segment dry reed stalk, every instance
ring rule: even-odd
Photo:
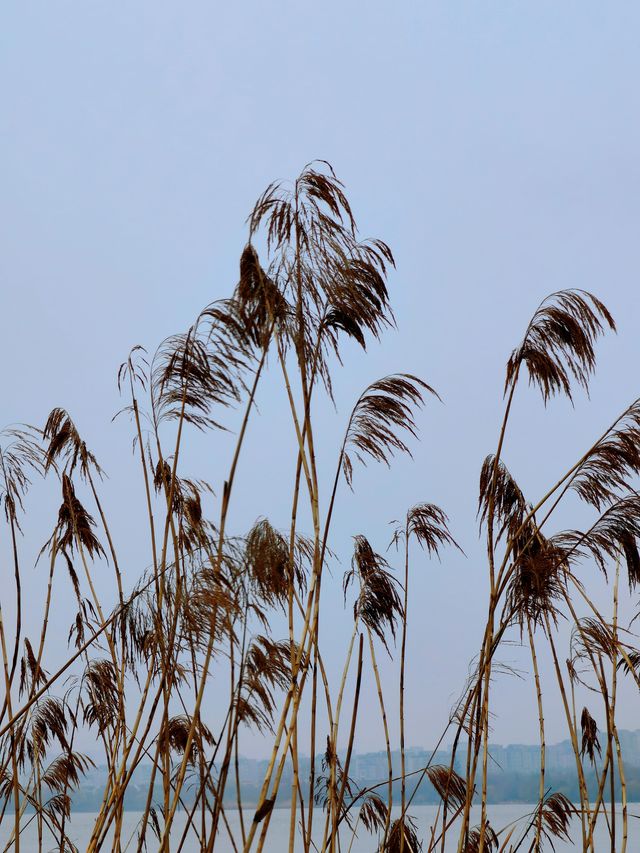
[[[369,642],[370,657],[375,679],[377,693],[384,733],[388,768],[387,784],[388,788],[387,810],[383,834],[382,847],[384,847],[388,840],[391,818],[391,812],[393,801],[393,768],[390,738],[385,704],[379,672],[377,664],[372,634],[370,629],[367,625],[367,634]]]
[[[628,818],[627,787],[622,753],[615,720],[615,712],[617,696],[617,676],[618,670],[617,659],[618,637],[618,600],[620,565],[621,560],[617,559],[613,591],[613,617],[612,621],[613,647],[611,681],[612,685],[611,714],[610,724],[615,743],[617,763],[621,789],[622,811],[622,847],[620,853],[626,853],[628,837]]]
[[[14,643],[11,666],[9,676],[10,685],[12,686],[16,670],[18,659],[20,641],[22,632],[22,589],[20,567],[16,535],[16,522],[14,512],[9,512],[9,518],[12,558],[14,569],[14,577],[16,593],[16,621]],[[2,459],[4,477],[6,482],[6,472],[4,468],[4,460]],[[4,707],[0,714],[0,722],[4,715]]]
[[[406,812],[406,788],[405,733],[405,676],[408,606],[409,568],[409,514],[407,514],[404,533],[405,554],[404,567],[404,594],[402,620],[401,651],[400,662],[399,689],[399,716],[400,738],[401,775],[401,814],[403,819]],[[400,838],[400,853],[404,853],[405,841],[404,832]]]
[[[13,778],[12,783],[14,802],[14,833],[16,853],[20,852],[20,790],[18,772],[16,736],[14,731],[10,728],[10,758]],[[9,674],[9,664],[7,652],[4,625],[1,606],[0,609],[0,646],[2,653],[3,672],[5,685],[7,710],[10,722],[13,717],[11,694],[11,686]]]
[[[360,632],[357,670],[353,704],[349,737],[347,745],[347,752],[343,769],[341,783],[336,805],[334,811],[334,818],[330,841],[330,845],[329,850],[333,853],[337,841],[339,842],[338,834],[339,819],[342,812],[345,794],[348,783],[348,776],[351,760],[355,734],[362,675],[363,657],[363,634]]]
[[[335,716],[330,715],[330,740],[333,748],[329,757],[329,805],[325,819],[323,838],[320,849],[324,850],[329,836],[329,828],[331,824],[331,833],[333,834],[340,819],[333,796],[333,790],[336,783],[336,760],[340,718],[343,699],[355,641],[358,631],[358,624],[356,620],[351,636],[346,656],[336,702]],[[314,660],[314,672],[316,665]]]
[[[540,848],[542,829],[542,818],[543,820],[542,807],[544,802],[545,790],[545,770],[546,748],[542,694],[534,636],[531,627],[531,621],[527,617],[527,631],[533,669],[538,710],[539,731],[540,739],[540,764],[538,812],[536,823],[536,830],[534,851],[539,852]]]
[[[596,769],[596,778],[598,782],[598,792],[592,815],[590,816],[587,846],[593,847],[593,834],[599,811],[602,805],[609,831],[613,848],[615,851],[615,796],[612,742],[612,737],[610,729],[610,710],[609,693],[604,670],[601,653],[592,646],[590,638],[585,632],[569,598],[565,596],[566,603],[574,619],[576,629],[581,639],[585,653],[591,664],[604,703],[607,722],[607,749],[605,753],[605,760],[600,779]],[[603,795],[608,775],[611,787],[611,797],[612,821],[608,817]],[[583,727],[583,752],[584,748],[584,725]],[[583,710],[583,719],[586,714]]]
[[[289,839],[289,847],[290,853],[294,852],[296,825],[297,799],[299,784],[298,751],[298,729],[297,718],[294,722],[294,728],[291,749],[293,772],[292,776]],[[295,663],[294,602],[293,571],[293,552],[295,532],[295,528],[291,533],[289,556],[289,572],[290,576],[287,593],[287,609],[289,641],[291,651],[290,658],[291,671],[293,671]],[[301,796],[300,803],[301,811],[303,815],[304,804]],[[243,846],[246,840],[246,835],[243,828]],[[304,828],[304,816],[302,817],[302,825]]]
[[[297,454],[289,537],[289,569],[290,575],[287,592],[288,624],[291,653],[290,662],[292,677],[297,665],[297,658],[295,649],[294,600],[296,596],[293,580],[298,507],[303,454],[299,449]],[[308,832],[305,824],[303,795],[300,791],[301,827],[303,844],[305,853],[309,853],[310,841],[313,818],[313,798],[315,747],[315,716],[310,723],[310,745],[311,765],[309,781],[308,818]],[[297,726],[296,722],[294,753],[294,770],[297,784],[300,785],[298,763]],[[295,811],[292,806],[290,821],[290,835],[289,846],[291,850],[295,831]],[[317,673],[317,665],[316,650],[314,650],[314,694],[316,689]],[[308,411],[303,426],[303,431],[307,429]],[[297,601],[300,611],[304,612],[299,601]],[[246,843],[246,836],[243,831],[243,843]]]
[[[628,811],[627,788],[622,751],[617,731],[615,724],[613,730],[616,748],[617,764],[621,787],[622,817],[622,845],[620,853],[625,853],[627,848],[628,836]]]
[[[571,680],[573,715],[570,710],[565,687],[554,643],[549,616],[545,612],[544,617],[547,636],[552,654],[556,676],[563,704],[573,752],[576,762],[577,776],[579,784],[580,798],[580,811],[583,846],[583,850],[587,851],[585,820],[585,815],[589,810],[589,801],[587,787],[580,755],[580,751],[577,739],[577,730],[575,720],[575,704],[573,680]]]

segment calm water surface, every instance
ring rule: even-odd
[[[288,849],[289,825],[289,809],[277,809],[273,812],[265,853],[285,853]],[[519,804],[513,804],[489,806],[489,818],[493,827],[498,831],[520,819],[518,826],[525,828],[528,822],[522,818],[535,807]],[[69,836],[81,851],[85,849],[93,827],[94,815],[76,813],[70,824]],[[342,837],[342,853],[376,853],[376,839],[363,831],[354,838],[347,832]],[[429,837],[431,827],[436,816],[436,806],[416,806],[410,810],[417,824],[419,837],[425,839]],[[629,853],[640,850],[640,804],[629,804],[629,832],[627,849]],[[125,831],[123,835],[130,844],[123,843],[123,848],[136,853],[136,831],[141,815],[136,812],[128,812],[125,816]],[[21,853],[31,853],[38,850],[36,828],[32,824],[21,833]],[[600,852],[611,848],[606,824],[600,820],[595,837],[595,849]],[[177,813],[175,823],[175,829],[172,833],[172,851],[176,851],[187,819],[183,813]],[[0,827],[0,851],[4,851],[11,833],[13,816],[6,816]],[[239,816],[237,812],[230,810],[227,814],[230,829],[241,851]],[[217,853],[233,853],[234,848],[229,839],[228,832],[223,827],[215,849]],[[201,848],[197,836],[192,833],[182,849],[184,853],[200,853]],[[581,844],[571,844],[556,842],[555,847],[557,853],[580,850]],[[574,817],[572,839],[578,843],[580,835],[579,821]],[[44,839],[43,850],[48,851],[53,849],[53,839],[49,836]],[[149,852],[154,850],[155,837],[149,830],[147,834]],[[620,819],[617,829],[619,841],[616,849],[621,850],[621,838],[622,826]],[[456,849],[455,839],[453,834],[446,850]],[[512,843],[520,837],[517,829],[512,838]],[[479,821],[479,810],[475,809],[475,819]],[[299,844],[296,850],[303,850]],[[527,849],[524,844],[520,851]],[[321,838],[321,828],[317,831]]]

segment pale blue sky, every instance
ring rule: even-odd
[[[105,488],[130,586],[148,560],[139,528],[145,522],[127,422],[109,423],[120,404],[115,383],[116,368],[136,342],[152,349],[164,336],[187,327],[204,304],[231,292],[246,234],[244,220],[257,196],[272,179],[291,178],[313,157],[328,158],[344,181],[363,234],[382,237],[392,246],[399,266],[389,281],[399,329],[364,357],[353,349],[335,383],[338,413],[318,411],[322,429],[321,460],[332,471],[345,415],[363,386],[382,374],[405,369],[420,374],[443,395],[445,406],[430,404],[420,420],[423,440],[411,462],[356,473],[354,495],[341,491],[334,546],[348,562],[351,534],[364,533],[380,548],[387,547],[387,522],[421,499],[443,505],[468,559],[449,554],[431,566],[417,555],[410,646],[408,741],[420,745],[434,741],[480,640],[484,609],[484,566],[474,518],[479,464],[495,446],[505,362],[541,297],[558,288],[583,287],[603,297],[619,324],[619,335],[600,345],[600,369],[589,403],[578,393],[575,411],[563,400],[544,408],[534,393],[519,393],[505,459],[532,498],[539,496],[631,399],[639,396],[640,140],[640,7],[633,3],[567,2],[252,2],[62,2],[5,3],[0,26],[0,279],[2,291],[2,421],[42,423],[53,405],[66,406],[111,477]],[[261,514],[286,528],[292,463],[289,422],[275,381],[264,388],[240,476],[250,487],[234,508],[233,522],[239,532]],[[535,740],[533,685],[512,680],[498,683],[497,740]],[[35,489],[32,503],[42,529],[25,529],[25,572],[35,595],[45,570],[30,566],[54,519],[50,489]],[[220,484],[230,443],[216,435],[195,441],[184,468]],[[337,624],[327,652],[332,670],[338,668],[350,628],[349,610],[343,615],[338,571],[332,588]],[[359,732],[362,750],[383,744],[374,713]],[[548,711],[549,740],[564,735],[555,698]],[[635,727],[638,708],[630,701],[621,708],[621,726]],[[55,614],[65,638],[70,611],[60,599]],[[527,667],[516,650],[504,653]]]

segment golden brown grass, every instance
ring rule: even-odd
[[[605,815],[613,850],[626,850],[628,825],[624,763],[616,726],[618,679],[638,681],[640,655],[618,624],[619,576],[625,568],[631,592],[640,579],[640,499],[633,486],[640,469],[640,401],[633,402],[539,500],[528,500],[503,460],[516,388],[526,376],[547,404],[552,396],[587,387],[595,366],[595,341],[615,324],[604,305],[590,293],[569,289],[544,299],[507,362],[504,416],[495,452],[486,458],[480,476],[479,516],[486,540],[488,598],[485,630],[471,677],[446,726],[455,743],[450,766],[428,764],[417,776],[435,789],[442,802],[429,836],[423,839],[409,812],[417,787],[408,796],[405,751],[406,657],[413,541],[431,558],[456,545],[444,510],[426,501],[407,510],[392,537],[405,571],[399,576],[365,536],[357,533],[343,588],[353,629],[339,685],[331,684],[323,662],[321,637],[322,593],[340,481],[353,485],[354,465],[392,461],[417,435],[415,411],[437,392],[414,374],[391,374],[370,385],[356,400],[345,428],[328,499],[321,498],[313,412],[319,397],[332,398],[332,379],[347,338],[364,349],[394,323],[386,280],[394,256],[381,240],[360,241],[344,188],[327,162],[309,164],[292,184],[273,184],[262,194],[249,218],[249,241],[241,256],[239,280],[233,294],[206,307],[187,331],[167,338],[150,359],[136,346],[117,374],[133,429],[149,543],[149,570],[128,590],[121,568],[124,563],[99,497],[103,471],[66,410],[54,408],[42,427],[5,431],[0,452],[0,489],[12,562],[14,617],[10,626],[0,617],[4,694],[0,715],[0,818],[13,824],[10,846],[19,852],[23,828],[35,818],[39,850],[45,849],[44,829],[52,831],[59,851],[74,849],[67,832],[73,793],[92,762],[75,747],[78,730],[90,728],[102,748],[108,776],[88,849],[122,851],[124,797],[137,766],[149,761],[153,768],[143,815],[137,830],[137,849],[182,850],[186,836],[171,832],[177,808],[184,808],[203,851],[213,851],[222,836],[236,851],[262,851],[269,843],[271,813],[280,794],[290,803],[290,850],[298,837],[305,852],[348,850],[356,832],[370,833],[372,849],[404,853],[456,849],[461,853],[553,849],[554,840],[567,838],[572,818],[580,820],[582,850],[594,851],[593,832],[598,813]],[[487,814],[491,688],[498,650],[511,631],[526,639],[533,667],[541,750],[540,801],[517,827],[494,828]],[[269,368],[282,377],[295,437],[290,529],[282,532],[262,518],[243,536],[228,531],[229,512],[236,496],[236,475],[258,389]],[[20,536],[29,521],[27,495],[33,477],[53,478],[60,492],[60,509],[41,553],[49,565],[40,637],[24,636]],[[553,661],[580,783],[579,804],[545,788],[544,694],[537,660],[546,648]],[[364,678],[373,678],[388,760],[387,778],[363,791],[349,777]],[[225,479],[214,487],[182,473],[183,448],[193,429],[216,435],[230,406],[240,407],[240,425]],[[268,737],[272,752],[256,806],[243,805],[238,766],[239,738],[248,726]],[[62,585],[77,603],[69,638],[73,653],[54,673],[47,670],[53,589]],[[390,653],[397,634],[400,640],[397,704],[400,733],[400,815],[391,815],[395,777],[389,711],[396,699],[384,691],[377,655]],[[613,576],[612,619],[606,621],[589,597],[587,581],[578,579],[578,564],[586,559]],[[589,529],[547,533],[557,506],[570,491],[597,514]],[[576,688],[594,687],[607,722],[600,735],[587,707],[576,720]],[[115,609],[107,611],[94,582],[97,565],[107,560],[113,571]],[[205,694],[212,684],[226,708],[216,727],[204,718]],[[575,626],[566,664],[557,650],[556,624],[564,616]],[[589,800],[584,769],[602,751],[596,802]],[[314,756],[325,741],[324,761],[305,779],[298,768],[302,750]],[[271,632],[274,612],[285,615],[288,635],[282,639]],[[281,791],[286,761],[294,768],[291,791]],[[480,825],[469,825],[473,797],[481,802]],[[306,502],[312,530],[301,533],[298,520]],[[241,827],[233,833],[226,809],[238,807]],[[217,517],[205,517],[204,495],[217,502]],[[613,805],[620,784],[623,826],[619,827]],[[581,619],[573,605],[577,598],[590,615]],[[337,747],[345,731],[347,747],[342,760]],[[301,716],[303,697],[311,716]]]

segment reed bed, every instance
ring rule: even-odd
[[[23,828],[36,821],[41,852],[46,830],[54,835],[59,853],[76,849],[67,834],[74,793],[93,762],[76,747],[78,731],[90,729],[101,749],[108,776],[87,850],[124,851],[123,818],[127,788],[141,762],[152,766],[144,810],[130,850],[181,851],[187,835],[171,832],[177,810],[183,811],[204,852],[222,841],[243,852],[270,850],[270,820],[279,796],[290,808],[289,849],[330,853],[349,850],[354,833],[369,833],[372,851],[549,851],[577,825],[582,851],[594,851],[594,822],[606,819],[612,852],[627,850],[628,815],[624,763],[615,717],[621,678],[640,686],[640,655],[618,613],[626,576],[631,597],[640,578],[640,497],[632,485],[640,469],[640,400],[633,401],[538,500],[525,497],[503,460],[516,388],[526,380],[548,401],[589,387],[598,337],[616,327],[606,307],[592,294],[574,289],[552,294],[540,304],[506,364],[504,416],[494,451],[481,466],[478,512],[486,548],[486,624],[467,684],[434,741],[453,740],[452,761],[405,772],[406,655],[413,563],[459,548],[444,510],[427,501],[400,512],[389,549],[357,533],[351,555],[342,555],[346,621],[353,624],[340,679],[333,684],[322,655],[323,578],[332,560],[332,528],[341,482],[352,486],[357,465],[391,462],[417,438],[416,410],[438,399],[437,391],[413,374],[386,375],[361,392],[348,416],[333,471],[318,470],[315,410],[329,404],[345,341],[364,348],[395,323],[386,282],[394,255],[382,240],[360,240],[344,187],[327,163],[315,162],[290,183],[269,185],[252,210],[236,288],[230,296],[205,307],[190,328],[165,340],[153,355],[135,346],[118,372],[144,497],[140,512],[148,529],[148,569],[133,585],[101,500],[102,468],[65,409],[54,409],[41,426],[5,429],[0,442],[0,495],[11,565],[4,567],[0,631],[4,692],[0,713],[0,821],[12,827],[8,849],[20,851]],[[539,799],[534,811],[507,828],[492,825],[487,802],[492,688],[501,645],[515,634],[529,651],[539,721],[540,761]],[[260,385],[267,373],[278,376],[286,393],[295,440],[290,526],[279,531],[264,517],[243,535],[229,529],[230,508],[240,499],[235,480]],[[41,476],[60,494],[60,509],[40,554],[47,592],[39,636],[26,636],[21,537],[29,530],[28,487]],[[552,661],[579,782],[579,803],[548,787],[545,776],[544,694],[538,665],[542,654]],[[349,777],[365,679],[373,681],[388,762],[387,776],[364,790]],[[239,410],[239,425],[224,482],[211,485],[183,472],[184,445],[197,430],[216,440],[228,406]],[[256,805],[244,805],[238,771],[239,739],[248,726],[262,733],[272,749]],[[53,589],[61,586],[78,607],[70,629],[68,658],[52,672],[49,666]],[[421,839],[410,810],[420,785],[432,785],[440,799],[437,821]],[[572,495],[590,507],[594,518],[589,528],[551,532],[558,507]],[[603,615],[589,596],[588,572],[601,572],[610,580],[611,612]],[[394,654],[398,688],[383,685],[379,656]],[[107,565],[114,585],[108,608],[94,580]],[[573,624],[569,649],[559,646],[559,619]],[[215,720],[206,710],[212,686],[224,711]],[[596,766],[598,795],[590,795],[585,775]],[[231,831],[228,809],[239,809],[240,831]],[[300,755],[312,755],[311,774],[300,773]],[[294,771],[290,791],[281,789],[286,764]],[[471,805],[480,803],[480,823],[471,826]],[[596,708],[579,707],[585,686]],[[395,743],[389,716],[399,719],[399,744]],[[391,753],[400,746],[400,776]],[[594,714],[607,722],[599,733]]]

